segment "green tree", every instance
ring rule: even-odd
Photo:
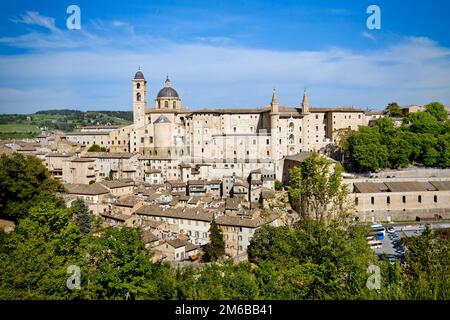
[[[389,103],[385,110],[385,114],[387,114],[391,117],[401,117],[403,116],[403,112],[401,107],[395,102],[391,102],[393,103]]]
[[[404,122],[410,124],[410,131],[417,133],[425,133],[436,134],[440,133],[444,126],[437,120],[435,116],[427,112],[418,112],[409,114],[404,118]]]
[[[290,172],[290,178],[291,184],[288,188],[291,203],[294,208],[298,208],[301,218],[305,220],[312,218],[321,222],[326,222],[333,218],[339,218],[346,213],[344,208],[344,204],[346,200],[347,192],[345,187],[342,183],[342,177],[343,167],[339,164],[332,164],[329,159],[314,152],[310,157],[301,162],[299,167],[294,167]]]
[[[388,161],[389,154],[387,146],[383,144],[383,140],[378,127],[361,127],[358,131],[353,132],[347,140],[345,144],[345,150],[348,156],[357,169],[364,171],[377,171],[389,166],[389,159]]]
[[[431,103],[426,105],[425,108],[426,112],[430,114],[439,121],[446,121],[448,118],[448,113],[444,106],[441,103],[437,102],[433,102]]]
[[[278,180],[275,180],[275,190],[279,191],[283,189],[283,183]]]
[[[105,152],[108,150],[104,147],[100,147],[99,145],[95,144],[93,144],[88,150],[88,152]]]
[[[216,261],[220,258],[225,255],[225,243],[222,232],[214,218],[210,225],[209,233],[210,235],[210,241],[205,246],[203,259],[206,261]]]
[[[30,208],[37,203],[43,201],[59,201],[62,205],[62,201],[53,194],[63,189],[57,180],[52,179],[49,173],[38,158],[31,156],[26,156],[19,154],[14,154],[8,157],[3,154],[0,158],[0,214],[13,219],[16,221],[20,218],[25,216]]]
[[[92,214],[90,213],[89,209],[83,200],[84,199],[78,198],[72,204],[72,209],[74,213],[74,215],[75,221],[79,228],[81,232],[82,233],[86,235],[91,233],[92,218]]]

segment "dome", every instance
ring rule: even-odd
[[[158,92],[157,98],[179,98],[177,91],[170,87],[166,87],[162,89]]]
[[[170,123],[170,120],[165,116],[164,115],[160,115],[153,123],[155,124],[166,123]]]
[[[140,70],[136,72],[134,79],[144,79],[144,75],[143,74]]]
[[[165,83],[165,87],[161,89],[158,93],[157,98],[179,98],[179,96],[176,90],[171,87],[171,84],[169,79],[167,76]]]

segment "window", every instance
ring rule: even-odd
[[[165,101],[164,103],[164,107],[167,108],[169,108],[168,101]]]
[[[266,144],[269,145],[270,143],[269,139],[266,139]]]
[[[403,196],[402,198],[402,202],[405,203],[406,203],[406,196]]]
[[[289,137],[289,141],[288,141],[290,145],[293,145],[294,143],[294,136],[292,133]]]
[[[137,83],[137,89],[140,89],[140,83]]]
[[[434,202],[436,203],[438,200],[437,195],[434,195]]]
[[[357,196],[355,199],[355,205],[358,205],[359,201],[359,199]]]
[[[233,132],[236,132],[236,127],[233,127]]]
[[[294,131],[294,123],[292,122],[289,123],[289,128],[288,129],[289,133],[293,133]]]
[[[422,203],[422,197],[420,194],[418,197],[418,202],[421,203]]]
[[[388,196],[387,199],[387,204],[390,204],[390,196]]]
[[[371,197],[371,204],[373,205],[375,201],[374,202],[374,197]]]
[[[173,109],[176,109],[176,101],[173,101]]]
[[[137,93],[136,98],[137,101],[141,101],[141,93]]]
[[[144,137],[141,137],[141,143],[144,143]],[[119,143],[120,145],[120,140]]]

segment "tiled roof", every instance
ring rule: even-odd
[[[123,179],[121,180],[106,181],[101,181],[100,183],[110,189],[126,187],[135,185],[135,182],[131,179]]]
[[[128,195],[130,196],[121,197],[116,203],[117,206],[129,207],[133,207],[141,202],[141,201],[138,196],[132,195]]]
[[[92,184],[64,184],[65,189],[66,189],[68,194],[90,195],[96,195],[105,194],[109,193],[109,190],[100,184],[99,183],[96,183]]]
[[[157,206],[147,206],[140,207],[135,213],[139,215],[153,216],[173,218],[186,219],[192,220],[205,221],[209,222],[212,221],[213,215],[212,211],[199,208],[184,208],[180,210],[180,208],[174,208],[164,209]]]
[[[123,152],[112,153],[108,152],[87,152],[81,156],[84,158],[90,158],[109,159],[129,159],[133,157],[134,155],[133,153]]]
[[[70,157],[74,155],[73,153],[50,153],[46,154],[46,157]]]

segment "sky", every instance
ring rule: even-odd
[[[228,0],[106,1],[24,0],[0,2],[0,113],[31,113],[39,110],[68,108],[82,110],[132,110],[132,79],[139,66],[148,82],[148,107],[153,107],[156,94],[164,85],[165,77],[169,75],[172,85],[178,92],[184,106],[192,109],[205,108],[261,107],[270,103],[272,89],[276,89],[280,105],[299,107],[305,87],[308,92],[310,104],[314,107],[352,106],[380,111],[389,103],[395,101],[402,105],[421,104],[438,101],[450,106],[450,0],[385,0],[354,0],[238,1]],[[373,3],[380,8],[381,29],[370,30],[367,26],[367,8]],[[80,29],[68,29],[66,23],[71,14],[66,9],[75,3],[80,9]]]

